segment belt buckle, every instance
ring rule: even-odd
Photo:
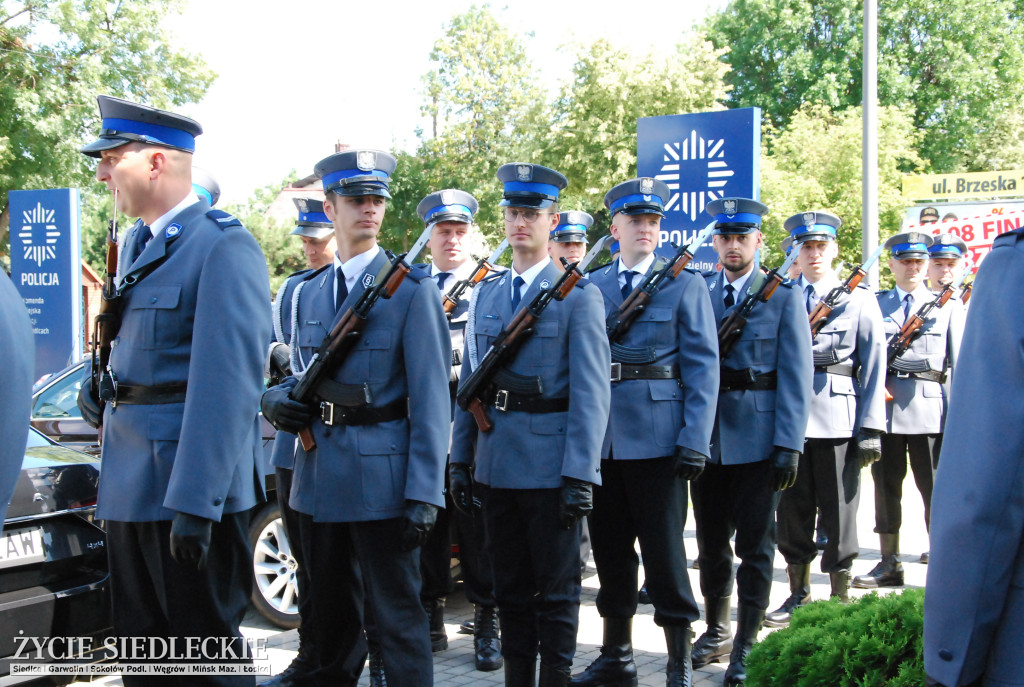
[[[611,362],[611,382],[618,382],[622,380],[621,371],[621,363],[615,362]]]
[[[101,372],[99,380],[99,387],[97,390],[97,396],[102,400],[110,404],[112,408],[117,408],[118,379],[108,364],[105,371]]]
[[[498,410],[502,412],[507,412],[508,399],[509,395],[508,391],[503,389],[499,389],[496,394],[496,397],[493,405]]]
[[[908,379],[911,377],[911,373],[906,371],[896,370],[896,378],[901,379]]]
[[[320,413],[321,419],[326,425],[333,426],[334,422],[334,406],[333,402],[323,401],[320,404]]]

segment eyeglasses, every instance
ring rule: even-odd
[[[525,223],[529,224],[535,222],[542,215],[551,214],[530,208],[520,208],[506,207],[504,210],[504,217],[506,222],[515,222],[521,217]]]

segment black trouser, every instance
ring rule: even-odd
[[[169,549],[171,521],[131,522],[107,521],[107,546],[110,569],[113,627],[118,637],[176,639],[179,650],[187,645],[185,638],[219,638],[208,646],[218,647],[220,638],[235,638],[232,645],[236,653],[247,651],[239,627],[248,606],[252,587],[252,553],[248,543],[249,511],[223,515],[221,521],[213,523],[206,567],[202,570],[174,562]],[[256,684],[253,676],[226,676],[190,675],[179,677],[126,675],[122,678],[125,685],[139,687],[151,684],[171,686],[213,685],[250,686]],[[231,658],[214,653],[200,657],[199,663],[228,662]],[[152,663],[176,663],[153,655]],[[133,656],[120,656],[123,661]]]
[[[559,523],[560,489],[492,489],[485,489],[484,520],[491,553],[496,599],[502,631],[502,655],[510,659],[534,660],[539,652],[542,663],[554,669],[571,669],[575,649],[581,589],[581,578],[579,561],[580,525],[564,531]]]
[[[388,684],[400,687],[428,687],[433,684],[433,666],[427,619],[420,601],[419,548],[406,553],[400,550],[403,518],[343,523],[310,522],[303,530],[303,544],[310,560],[310,579],[315,600],[314,617],[322,665],[317,674],[317,684],[330,687],[356,685],[367,653],[364,635],[364,592],[375,617]]]
[[[686,514],[686,484],[674,475],[674,459],[657,458],[640,460],[607,459],[601,462],[602,485],[594,488],[594,511],[590,514],[590,531],[594,557],[600,582],[596,607],[603,618],[631,618],[637,610],[639,560],[635,550],[636,541],[640,544],[648,593],[655,608],[654,621],[660,626],[688,625],[699,618],[699,610],[695,602],[686,570],[686,560],[683,542],[683,530]]]
[[[872,465],[875,494],[875,532],[882,534],[898,534],[902,523],[902,501],[903,482],[907,473],[908,455],[915,482],[923,500],[926,529],[930,527],[931,496],[942,442],[942,434],[919,435],[885,434],[882,438],[882,458]]]
[[[292,557],[297,561],[296,580],[298,588],[298,608],[301,626],[300,632],[316,636],[312,618],[313,612],[313,596],[308,573],[308,562],[303,551],[300,523],[301,519],[311,517],[290,508],[290,494],[292,483],[292,469],[275,467],[277,501],[281,511],[281,517],[284,524]]]
[[[831,573],[849,569],[859,552],[856,521],[859,502],[860,473],[856,442],[851,438],[812,438],[806,440],[799,462],[796,484],[782,493],[778,508],[778,548],[789,565],[806,565],[813,562],[818,552],[815,543],[815,525],[816,507],[821,509],[821,523],[829,542],[822,553],[820,567],[822,572]]]
[[[728,466],[708,462],[692,490],[698,544],[701,591],[705,598],[723,598],[732,594],[733,551],[730,541],[735,533],[735,554],[741,561],[736,574],[739,604],[767,609],[771,588],[775,550],[775,518],[781,492],[771,490],[771,469],[768,460]]]

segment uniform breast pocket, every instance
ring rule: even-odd
[[[637,318],[631,330],[630,345],[641,345],[670,346],[675,340],[675,335],[672,324],[672,309],[660,307],[653,307],[646,310]]]
[[[752,345],[754,362],[774,364],[776,360],[777,336],[778,325],[774,323],[758,323],[749,325],[745,328],[743,337]]]
[[[130,339],[138,348],[147,350],[171,348],[177,346],[190,332],[185,331],[179,307],[181,287],[177,285],[140,285],[133,287],[128,314],[123,318],[121,336]]]
[[[474,333],[476,341],[478,360],[482,359],[501,330],[503,325],[499,319],[485,317],[475,322]]]
[[[818,349],[819,345],[823,343],[828,347],[838,350],[842,341],[847,335],[852,325],[850,318],[839,318],[827,324],[815,338],[815,349]]]
[[[945,342],[943,332],[937,329],[934,322],[928,322],[922,328],[918,338],[920,342],[917,349],[928,355],[940,354],[944,352]]]
[[[357,374],[370,381],[382,381],[387,379],[389,372],[388,359],[391,353],[391,330],[372,330],[364,333],[353,351],[352,362],[359,367]]]
[[[539,320],[534,326],[534,332],[531,341],[527,344],[532,349],[530,353],[517,357],[517,363],[521,362],[526,367],[549,367],[560,363],[562,357],[559,350],[559,322],[555,320]]]

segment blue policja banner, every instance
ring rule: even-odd
[[[32,321],[36,347],[36,377],[61,370],[71,362],[82,357],[82,294],[80,250],[80,198],[78,189],[10,191],[9,196],[10,216],[11,278],[24,300]]]
[[[675,253],[670,244],[686,245],[713,219],[705,211],[706,204],[714,199],[728,196],[760,199],[760,183],[759,168],[761,113],[758,107],[731,110],[644,118],[638,119],[638,176],[656,178],[664,181],[672,191],[662,224],[659,254]],[[690,266],[701,271],[713,270],[718,260],[708,241],[697,253]]]

